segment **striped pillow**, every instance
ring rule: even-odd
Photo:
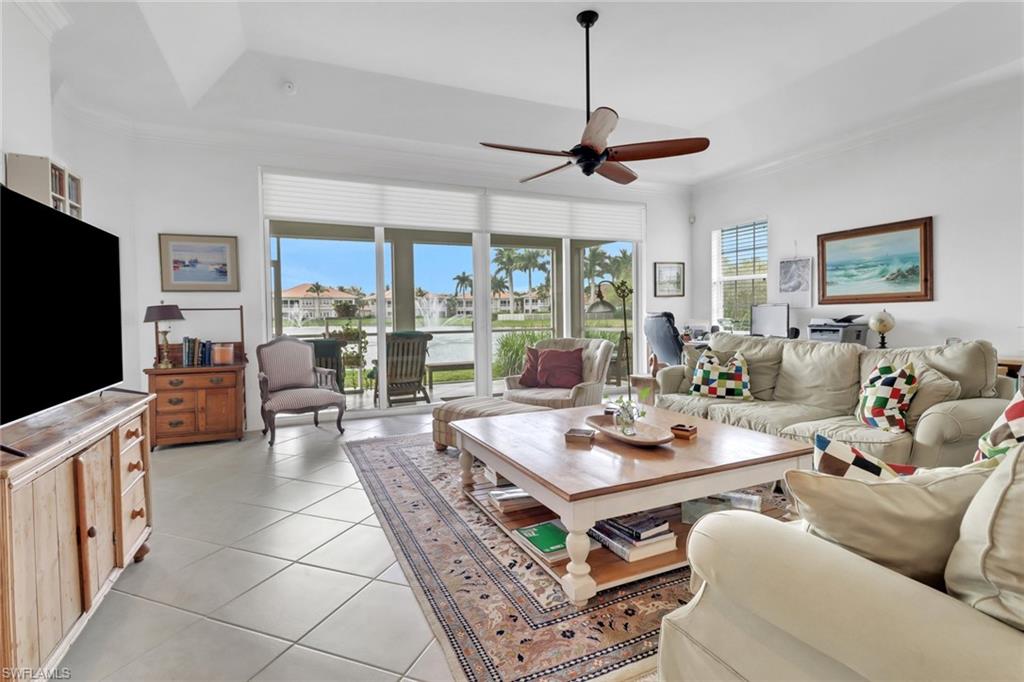
[[[693,376],[690,394],[708,397],[742,400],[753,400],[750,388],[750,377],[747,362],[740,352],[735,353],[726,364],[722,364],[713,352],[705,350],[698,359]]]

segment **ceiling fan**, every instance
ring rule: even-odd
[[[520,180],[524,183],[563,170],[574,165],[579,166],[585,176],[595,173],[620,184],[629,184],[638,178],[637,174],[621,162],[635,161],[693,154],[706,150],[711,142],[706,138],[687,138],[653,141],[612,146],[607,146],[607,138],[615,128],[618,120],[617,111],[607,107],[599,107],[591,113],[590,104],[590,76],[589,31],[598,19],[599,14],[591,9],[577,14],[576,21],[585,29],[586,71],[586,101],[587,123],[579,143],[567,151],[551,150],[481,142],[485,147],[535,154],[564,157],[568,159],[563,164]]]

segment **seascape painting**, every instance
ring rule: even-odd
[[[237,238],[216,236],[159,234],[162,284],[162,291],[238,291]]]
[[[931,238],[931,218],[859,229],[819,236],[819,303],[842,302],[880,302],[910,300],[931,300],[930,254]]]

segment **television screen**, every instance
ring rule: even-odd
[[[6,424],[123,381],[122,358],[119,259],[119,238],[4,187],[0,187],[0,423]]]

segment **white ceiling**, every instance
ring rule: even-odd
[[[502,153],[476,147],[479,140],[563,148],[574,145],[584,121],[583,32],[573,20],[577,11],[593,6],[602,16],[591,32],[593,105],[612,105],[623,117],[612,143],[697,134],[712,138],[711,150],[690,158],[636,163],[641,178],[684,184],[755,165],[909,114],[941,98],[967,94],[975,84],[1020,73],[1022,61],[1022,5],[1015,3],[342,3],[266,2],[234,3],[74,3],[64,3],[73,21],[55,36],[53,47],[54,84],[80,103],[140,123],[292,134],[357,135],[384,145],[428,145],[432,154],[492,158]],[[545,159],[508,154],[510,173],[545,167]],[[295,81],[299,93],[288,97],[280,86],[286,80]]]

